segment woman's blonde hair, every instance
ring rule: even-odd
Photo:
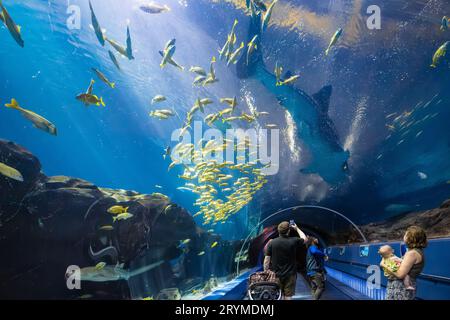
[[[414,248],[422,249],[426,247],[427,247],[428,242],[427,241],[427,237],[426,233],[424,229],[418,226],[411,226],[406,230],[405,237],[405,242],[409,250],[410,249],[416,249]]]

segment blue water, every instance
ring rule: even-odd
[[[240,100],[240,110],[247,111],[249,101],[271,114],[267,123],[279,123],[282,128],[287,125],[284,110],[273,95],[255,79],[239,80],[234,69],[221,62],[216,65],[219,83],[206,88],[193,88],[193,75],[170,67],[160,70],[158,53],[171,38],[177,38],[176,61],[188,68],[196,64],[208,68],[210,59],[223,44],[234,19],[239,18],[237,30],[239,41],[245,40],[250,18],[233,5],[224,1],[163,1],[173,9],[165,14],[149,15],[136,8],[139,1],[92,0],[97,17],[109,37],[125,45],[126,27],[130,25],[135,61],[118,58],[123,72],[118,71],[109,59],[107,45],[101,48],[91,27],[88,1],[15,1],[3,0],[17,24],[21,24],[25,47],[20,49],[5,27],[1,26],[0,99],[2,105],[15,97],[22,106],[51,120],[58,127],[58,136],[54,137],[36,129],[16,111],[1,107],[0,112],[0,138],[13,141],[27,148],[39,158],[46,175],[67,175],[83,178],[100,186],[134,190],[145,193],[161,191],[193,213],[195,196],[176,190],[184,183],[178,178],[179,168],[167,173],[168,161],[163,159],[164,148],[169,145],[171,132],[183,124],[177,116],[163,122],[149,117],[151,98],[158,93],[169,97],[164,106],[175,109],[182,119],[198,96],[217,99],[237,95]],[[243,211],[220,230],[224,237],[240,237],[247,233],[245,222],[250,216],[280,208],[288,204],[320,203],[342,211],[357,221],[366,222],[399,213],[386,210],[392,203],[422,209],[434,207],[447,198],[450,193],[450,131],[447,124],[450,117],[450,70],[445,66],[432,71],[429,67],[433,53],[450,35],[439,31],[439,22],[450,5],[439,0],[432,8],[419,1],[393,1],[387,4],[381,1],[322,1],[283,1],[283,8],[289,7],[300,14],[298,19],[287,27],[272,25],[264,35],[262,44],[265,64],[271,73],[276,60],[294,73],[299,72],[302,78],[295,84],[311,96],[326,84],[333,86],[329,115],[335,126],[342,146],[350,152],[349,173],[338,186],[328,184],[316,175],[299,173],[308,165],[308,141],[295,136],[295,144],[285,137],[281,144],[281,170],[257,196],[254,212]],[[398,147],[399,133],[388,139],[387,115],[411,110],[418,102],[425,104],[434,98],[430,106],[412,115],[419,120],[430,114],[439,114],[419,124],[411,136],[420,130],[424,133],[415,140],[413,135]],[[382,30],[368,31],[365,26],[365,9],[369,3],[380,5],[386,14]],[[96,79],[94,93],[103,97],[107,108],[86,107],[74,98],[86,90],[91,79]],[[69,30],[66,24],[68,3],[81,7],[81,30]],[[344,37],[328,58],[322,54],[337,27],[344,27]],[[111,90],[90,71],[92,67],[100,69],[117,86]],[[315,167],[327,167],[319,157]],[[300,149],[300,161],[292,155]],[[418,171],[427,174],[425,179],[418,177]],[[281,12],[273,17],[280,20]]]

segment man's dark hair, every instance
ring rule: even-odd
[[[278,232],[280,236],[287,236],[290,230],[290,226],[289,222],[285,221],[282,221],[278,226]]]
[[[312,245],[314,245],[318,246],[319,244],[319,242],[317,238],[310,236],[307,237],[306,245],[308,248]]]

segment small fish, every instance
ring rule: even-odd
[[[92,78],[89,86],[86,92],[86,94],[92,94],[93,90],[93,86],[95,83],[95,82]]]
[[[198,253],[198,256],[202,256],[205,255],[205,251],[202,251]]]
[[[248,66],[249,62],[249,59],[252,53],[256,50],[257,50],[257,46],[256,42],[258,38],[258,35],[255,35],[252,39],[248,44],[247,54],[247,58],[246,60]]]
[[[173,207],[173,205],[169,205],[167,206],[166,206],[164,210],[164,214],[167,214]]]
[[[176,50],[176,46],[175,45],[171,45],[171,46],[165,48],[163,52],[163,58],[160,64],[160,68],[164,68],[173,56]]]
[[[276,128],[279,126],[275,124],[267,124],[266,127],[269,128]]]
[[[163,159],[166,159],[169,155],[170,157],[171,151],[171,147],[169,146],[165,148],[163,156]]]
[[[421,172],[419,172],[417,173],[419,178],[423,180],[427,179],[428,177],[425,173]]]
[[[161,63],[158,65],[162,68],[163,68],[168,64],[170,64],[182,70],[184,70],[184,67],[181,66],[173,60],[173,56],[175,53],[176,48],[175,45],[172,45],[159,52],[162,57],[163,57]]]
[[[447,54],[447,50],[450,44],[450,41],[446,41],[442,46],[438,48],[433,57],[431,66],[432,68],[436,68],[446,55]]]
[[[108,213],[116,215],[129,212],[128,211],[129,207],[117,206],[111,206],[107,211]]]
[[[110,39],[106,37],[105,36],[105,40],[118,52],[123,56],[128,58],[127,53],[127,49],[125,47],[118,43],[114,40]]]
[[[148,297],[146,297],[141,300],[147,301],[151,301],[154,300],[154,297],[152,296]]]
[[[155,188],[162,189],[164,188],[160,185],[155,185]]]
[[[164,120],[169,118],[170,117],[174,116],[176,114],[172,111],[167,109],[161,109],[163,110],[158,110],[150,111],[149,115],[152,117],[155,117],[161,119],[159,120]]]
[[[46,228],[45,227],[45,226],[41,218],[39,218],[38,221],[38,226],[42,229]]]
[[[442,31],[446,31],[448,30],[449,20],[445,15],[442,19],[441,24],[440,30]]]
[[[105,262],[101,262],[99,263],[95,266],[95,270],[100,270],[105,269],[103,268],[107,265],[106,264]]]
[[[189,188],[185,187],[178,187],[177,190],[184,192],[184,191],[188,191],[192,192],[193,190]]]
[[[92,25],[93,27],[98,40],[103,47],[105,44],[105,38],[98,21],[93,9],[91,2],[90,0],[89,2],[89,8],[90,6]]]
[[[161,13],[168,12],[171,10],[169,6],[165,5],[161,5],[152,1],[152,2],[147,3],[140,5],[139,9],[146,13],[153,14],[157,14]]]
[[[171,39],[165,44],[164,51],[168,49],[169,47],[177,45],[176,44],[176,38],[173,38]]]
[[[190,243],[191,241],[191,239],[187,239],[180,241],[180,244],[178,246],[178,248],[182,247]]]
[[[204,76],[206,77],[207,75],[206,71],[203,68],[199,67],[192,66],[189,70],[191,72],[195,73],[199,75]]]
[[[92,94],[82,93],[84,94],[80,94],[75,98],[78,100],[82,102],[87,106],[92,105],[101,106],[105,107],[105,104],[102,97],[98,98],[98,96]]]
[[[328,55],[331,49],[337,42],[342,35],[343,31],[342,27],[341,29],[340,27],[335,33],[332,38],[327,49],[326,48],[325,55],[329,56]]]
[[[114,230],[114,227],[110,225],[107,225],[100,227],[99,230],[104,231],[110,231]]]
[[[23,116],[33,123],[33,126],[38,129],[42,130],[52,135],[56,136],[57,134],[57,130],[56,126],[41,116],[31,111],[21,108],[18,103],[15,99],[11,99],[11,103],[4,105],[8,108],[11,108],[20,111]]]
[[[234,97],[232,98],[221,98],[220,101],[222,103],[228,104],[234,111],[234,109],[237,105],[238,104],[237,99],[238,98]]]
[[[203,85],[204,86],[217,82],[218,82],[218,79],[216,77],[216,75],[214,65],[216,62],[216,58],[217,57],[213,56],[210,63],[210,71],[206,79],[204,80]]]
[[[276,63],[274,72],[276,77],[276,82],[278,85],[281,81],[281,76],[283,71],[283,67],[281,65],[280,67],[277,61]]]
[[[204,106],[208,105],[213,103],[213,100],[209,98],[204,98],[200,100],[200,104]]]
[[[113,217],[113,222],[119,221],[122,220],[127,220],[133,217],[134,215],[130,213],[126,212],[124,213],[122,213],[117,215]]]
[[[237,63],[239,54],[240,54],[244,47],[244,42],[241,42],[241,45],[232,53],[231,54],[228,61],[227,65],[229,65],[231,63],[235,64]]]
[[[22,174],[17,170],[1,162],[0,163],[0,174],[2,174],[4,176],[17,181],[22,182],[24,181]]]
[[[9,31],[11,35],[20,47],[24,48],[24,42],[21,35],[21,27],[15,24],[5,7],[3,5],[1,0],[0,1],[0,7],[2,11],[0,13],[0,18],[2,22],[3,22]]]
[[[92,70],[99,78],[101,80],[105,83],[112,88],[115,88],[115,83],[109,81],[106,77],[102,72],[95,68],[92,68]]]
[[[262,31],[264,31],[267,27],[269,23],[272,13],[273,9],[275,5],[278,1],[279,0],[273,0],[273,1],[269,6],[263,18],[262,23]]]
[[[132,43],[129,26],[127,26],[127,36],[126,45],[127,43],[126,51],[126,55],[129,60],[133,60],[135,59],[132,52]]]
[[[193,84],[194,86],[202,84],[207,78],[204,76],[198,75],[200,76],[198,76],[194,79]]]
[[[161,102],[166,101],[166,97],[162,95],[157,95],[152,99],[151,104],[153,104]]]
[[[291,84],[296,81],[296,80],[300,78],[300,76],[298,75],[294,75],[290,77],[289,78],[279,82],[277,85],[279,86],[284,85]]]
[[[213,248],[217,246],[218,244],[218,243],[216,240],[213,244],[212,242],[211,248]]]
[[[121,71],[121,69],[117,59],[113,52],[110,50],[108,50],[108,53],[111,60],[118,70]]]

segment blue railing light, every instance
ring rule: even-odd
[[[349,274],[337,270],[329,267],[326,267],[327,272],[328,276],[351,288],[373,300],[384,300],[385,298],[386,291],[384,287],[380,287],[379,289],[373,289],[368,287],[366,280],[358,278]]]

